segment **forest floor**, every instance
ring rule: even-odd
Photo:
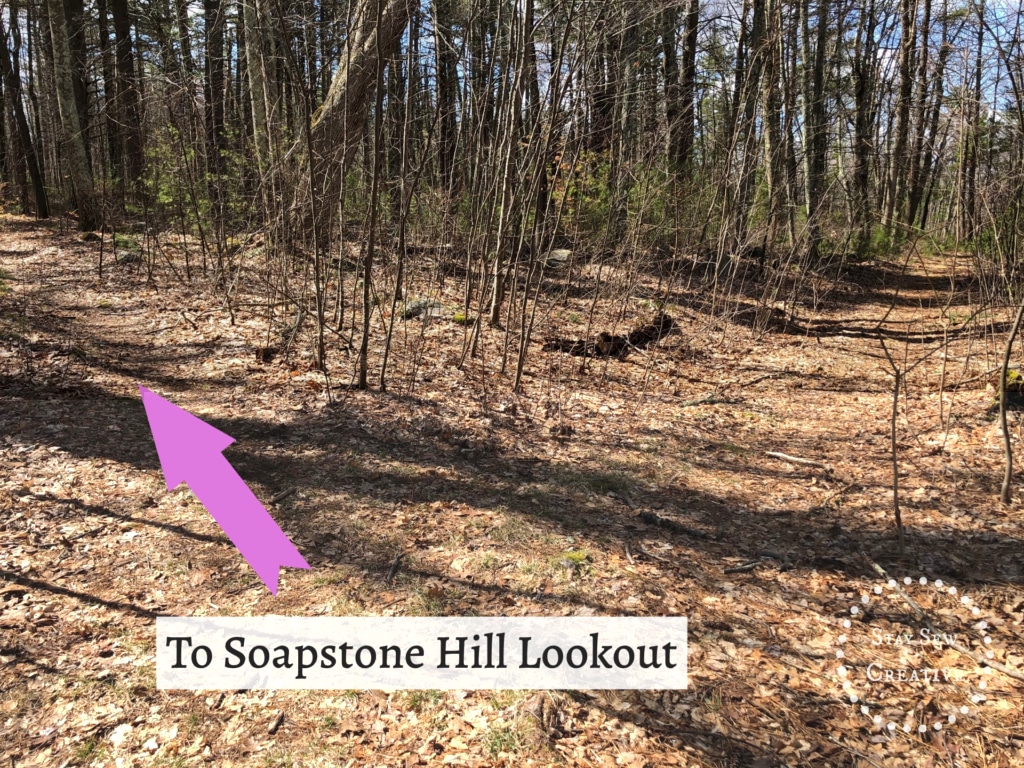
[[[1018,674],[1024,669],[1024,484],[1017,477],[1011,506],[997,501],[1003,466],[1002,435],[990,410],[1009,309],[976,313],[979,292],[964,258],[913,255],[905,265],[863,264],[830,284],[820,303],[775,310],[765,331],[750,328],[749,312],[716,317],[702,310],[697,288],[675,290],[666,308],[680,327],[642,353],[588,361],[532,346],[519,394],[500,368],[505,332],[484,328],[478,355],[460,364],[467,329],[450,317],[397,320],[387,392],[347,390],[354,359],[333,333],[327,339],[335,386],[331,404],[311,357],[309,322],[288,351],[267,352],[279,334],[254,275],[242,275],[230,310],[212,281],[173,274],[162,256],[149,265],[105,251],[105,272],[98,276],[99,243],[10,215],[0,222],[0,751],[3,766],[361,766],[462,765],[697,766],[1024,766],[1024,688],[1018,677],[980,669],[977,650]],[[155,687],[155,616],[281,615],[480,616],[688,616],[689,689],[659,692],[360,691],[167,691]],[[137,388],[141,383],[237,439],[226,455],[312,566],[310,571],[283,569],[279,594],[272,596],[185,485],[168,493]],[[585,264],[550,282],[551,306],[540,313],[535,338],[584,336],[594,307],[592,331],[626,329],[654,291],[654,278],[593,306],[589,289],[615,271]],[[894,523],[890,429],[894,376],[880,339],[906,377],[898,398],[897,455],[907,554],[900,556]],[[871,565],[915,581],[904,589],[957,644],[926,641],[908,606]],[[462,286],[452,277],[430,288],[448,307],[460,302]],[[888,681],[865,678],[868,664],[897,673]],[[854,684],[844,690],[837,654],[841,647]],[[371,343],[371,365],[379,365],[383,333]]]

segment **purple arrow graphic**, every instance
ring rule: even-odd
[[[233,438],[140,385],[141,395],[169,492],[185,481],[273,595],[277,594],[279,570],[281,566],[309,569],[309,565],[223,455],[222,451],[234,442]]]

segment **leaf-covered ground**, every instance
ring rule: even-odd
[[[714,316],[696,282],[679,285],[665,306],[680,327],[652,347],[625,358],[589,361],[531,346],[521,393],[511,393],[517,346],[501,329],[484,328],[476,356],[463,354],[470,329],[452,314],[464,290],[456,274],[439,283],[425,268],[413,286],[442,307],[410,321],[397,317],[386,392],[347,390],[354,364],[346,330],[326,335],[334,397],[313,365],[311,320],[290,340],[294,308],[267,304],[258,253],[248,258],[227,303],[223,292],[169,246],[113,255],[108,239],[99,276],[100,243],[6,216],[0,244],[0,753],[16,766],[339,765],[1011,766],[1024,764],[1022,672],[1024,614],[1021,482],[1009,507],[998,504],[1002,438],[989,410],[1009,310],[975,313],[978,290],[963,259],[912,257],[902,265],[861,265],[838,281],[822,277],[820,302]],[[181,692],[156,690],[155,616],[267,615],[641,615],[690,617],[689,690],[667,692]],[[186,487],[167,493],[137,389],[141,383],[237,438],[226,455],[312,565],[311,571],[282,570],[280,594],[273,598]],[[650,310],[657,279],[582,261],[549,276],[534,338],[581,337],[602,330],[621,333]],[[879,338],[907,379],[898,399],[897,456],[907,554],[900,558],[894,523],[890,433],[894,373]],[[872,567],[885,568],[927,614],[926,625]],[[370,360],[378,366],[391,303],[383,301]],[[984,672],[978,662],[986,651],[1008,672]],[[955,641],[922,642],[929,623]]]

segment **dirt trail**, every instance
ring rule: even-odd
[[[446,321],[405,323],[394,354],[395,384],[388,393],[339,391],[330,406],[302,338],[291,353],[264,362],[268,323],[257,297],[240,295],[233,317],[209,285],[179,281],[158,263],[151,282],[144,265],[110,263],[98,279],[98,245],[6,216],[0,246],[5,293],[0,294],[0,725],[1,753],[17,765],[414,765],[419,764],[742,765],[905,765],[952,754],[961,766],[1021,762],[1019,683],[997,676],[988,685],[988,702],[938,737],[887,736],[848,701],[834,669],[835,643],[850,606],[876,582],[858,548],[891,571],[960,585],[995,628],[999,660],[1021,666],[1024,568],[1018,482],[1011,508],[996,503],[1002,456],[985,372],[995,367],[1006,318],[984,316],[985,334],[962,330],[974,289],[965,270],[937,257],[900,269],[861,266],[813,306],[777,312],[765,334],[698,314],[694,295],[681,290],[669,310],[682,328],[644,354],[593,363],[582,377],[569,356],[534,352],[520,396],[495,371],[501,334],[486,335],[481,360],[456,368],[464,328]],[[487,692],[184,693],[156,691],[153,661],[155,615],[688,615],[691,689],[659,695],[539,695]],[[141,383],[237,438],[226,454],[313,567],[307,572],[285,570],[273,599],[185,486],[167,493],[138,393]],[[872,714],[914,710],[925,720],[969,695],[966,686],[926,692],[896,683],[871,692]],[[891,374],[879,336],[899,366],[910,370],[900,401],[898,445],[908,556],[900,562],[892,525]],[[539,332],[559,333],[587,308],[582,300],[553,312]],[[900,626],[894,610],[853,629],[864,661],[872,629]],[[934,595],[921,600],[947,622],[968,622]],[[335,348],[334,382],[346,382],[351,363]],[[398,552],[407,557],[393,582],[383,579]],[[790,462],[769,451],[817,463]]]

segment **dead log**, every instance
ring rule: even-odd
[[[574,356],[599,357],[617,357],[623,360],[633,349],[642,350],[666,336],[675,326],[675,321],[664,312],[659,312],[650,322],[636,328],[625,335],[615,334],[605,331],[598,333],[592,340],[556,338],[548,341],[542,347],[543,351],[567,353]]]

